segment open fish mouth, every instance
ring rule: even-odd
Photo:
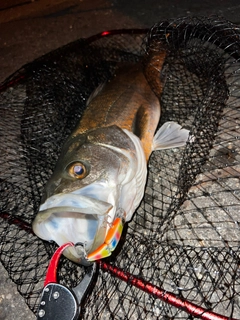
[[[107,222],[108,214],[113,207],[110,203],[93,198],[72,193],[66,194],[57,194],[47,199],[40,207],[40,209],[33,223],[33,230],[35,234],[44,240],[51,241],[55,241],[60,246],[67,242],[82,243],[84,250],[78,250],[74,247],[69,248],[66,252],[66,256],[77,262],[83,259],[85,255],[91,252],[101,244],[104,242],[107,230]]]

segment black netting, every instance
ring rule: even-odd
[[[84,111],[86,101],[93,89],[110,77],[121,62],[130,61],[137,62],[142,55],[146,54],[156,60],[161,50],[167,50],[167,56],[163,69],[157,73],[164,81],[164,89],[161,99],[162,114],[160,124],[172,119],[190,130],[192,138],[185,148],[154,152],[150,158],[148,179],[144,197],[131,222],[126,225],[120,245],[110,258],[105,259],[109,266],[119,268],[132,275],[127,284],[100,265],[97,278],[92,291],[85,303],[82,313],[83,319],[195,319],[192,315],[159,299],[153,294],[147,293],[134,286],[131,280],[135,276],[148,282],[196,305],[227,317],[239,318],[240,312],[240,231],[239,218],[240,196],[240,112],[240,75],[240,28],[220,18],[187,18],[158,23],[150,29],[147,35],[144,31],[126,30],[75,42],[49,54],[22,68],[2,85],[0,112],[0,171],[1,261],[31,309],[36,312],[48,262],[57,246],[39,240],[31,231],[31,223],[37,212],[43,188],[53,169],[64,141],[70,133]],[[78,283],[85,271],[84,267],[78,266],[62,257],[59,275],[59,281],[72,287]],[[154,91],[158,94],[157,78],[148,74],[148,80]]]

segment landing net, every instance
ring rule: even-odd
[[[103,33],[87,39],[81,39],[48,54],[23,67],[3,83],[1,89],[0,116],[0,258],[10,277],[16,284],[19,291],[32,311],[36,313],[47,267],[56,245],[42,241],[31,232],[31,223],[38,210],[43,188],[52,173],[63,143],[81,117],[88,97],[97,86],[111,77],[118,66],[125,61],[137,62],[143,55],[154,52],[157,60],[157,53],[164,49],[168,52],[163,69],[147,78],[157,96],[156,75],[164,81],[164,91],[161,97],[162,115],[159,126],[166,121],[175,121],[190,130],[194,139],[183,148],[154,152],[150,158],[148,179],[144,197],[132,220],[125,228],[120,244],[112,256],[100,263],[96,282],[82,309],[82,319],[194,319],[205,314],[202,310],[199,316],[187,309],[178,301],[194,304],[200,308],[231,318],[240,318],[240,220],[239,216],[240,202],[240,30],[238,26],[217,17],[203,18],[183,18],[158,23],[148,30],[121,30]],[[84,275],[85,269],[62,257],[59,274],[59,282],[73,288]],[[161,288],[163,293],[169,293],[176,298],[176,305],[169,305],[169,299],[159,299],[156,288]],[[141,287],[136,287],[136,277],[142,281]],[[151,283],[153,290],[146,290]]]

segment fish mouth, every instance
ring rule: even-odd
[[[72,261],[87,265],[86,255],[94,250],[104,242],[107,230],[108,214],[113,208],[112,204],[98,199],[87,196],[74,193],[69,193],[67,194],[58,194],[50,197],[41,205],[38,213],[33,223],[33,230],[35,234],[43,240],[54,241],[60,246],[68,242],[72,242],[75,244],[81,244],[82,246],[69,247],[64,251],[64,255]]]

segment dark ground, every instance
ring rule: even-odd
[[[139,0],[134,0],[130,1],[124,0],[120,1],[94,0],[38,0],[34,1],[22,0],[2,0],[0,3],[0,64],[1,68],[0,77],[0,82],[19,68],[24,64],[58,47],[82,37],[86,37],[102,31],[108,29],[139,27],[148,27],[156,22],[171,18],[175,18],[190,15],[207,15],[216,14],[222,16],[231,21],[236,23],[240,23],[240,7],[239,0],[197,1],[182,0],[182,1],[151,0],[147,1]],[[6,272],[0,264],[0,281],[1,285],[0,298],[0,320],[20,319],[35,319],[34,315],[29,311],[23,300],[17,292],[16,287],[10,281]]]

